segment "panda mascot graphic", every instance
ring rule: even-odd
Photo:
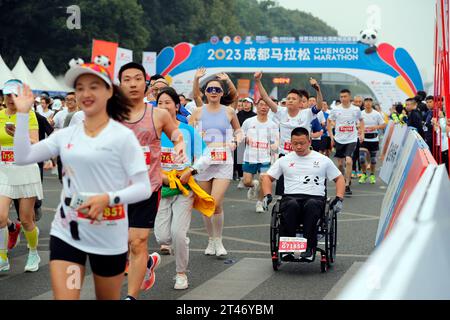
[[[376,44],[378,40],[378,34],[377,30],[373,29],[367,29],[360,32],[360,38],[359,42],[365,44],[369,45],[369,46],[365,51],[366,54],[372,54],[378,51],[377,50]]]

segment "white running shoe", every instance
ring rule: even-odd
[[[174,287],[175,290],[183,290],[188,288],[188,280],[186,275],[184,274],[177,274],[175,278],[175,282],[176,280]]]
[[[227,255],[227,252],[222,243],[222,239],[220,238],[216,238],[215,241],[215,252],[216,256],[223,256]]]
[[[5,260],[2,258],[0,258],[0,272],[4,272],[9,271],[10,267],[9,261],[8,258]]]
[[[262,201],[257,201],[256,206],[256,212],[259,213],[264,213],[264,210]]]
[[[204,254],[207,255],[214,255],[216,254],[215,243],[215,239],[211,238],[209,238],[209,240],[207,248],[205,250]]]
[[[243,182],[243,178],[240,178],[239,183],[237,187],[239,189],[244,189],[245,187],[244,183]]]
[[[30,252],[28,256],[26,264],[24,270],[26,272],[35,272],[39,270],[39,264],[41,261],[41,260],[37,252],[38,251],[34,252]]]
[[[260,188],[260,184],[258,180],[253,180],[253,187],[250,188],[247,195],[249,200],[256,200],[258,196]]]

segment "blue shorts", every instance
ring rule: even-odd
[[[267,172],[269,169],[271,165],[271,163],[258,163],[252,164],[248,162],[244,162],[243,167],[243,172],[252,174],[263,173]]]

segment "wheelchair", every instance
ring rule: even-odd
[[[317,233],[318,243],[312,260],[305,259],[300,257],[288,260],[291,262],[305,262],[310,263],[315,261],[317,253],[320,252],[321,257],[320,262],[321,272],[324,273],[329,270],[336,259],[337,227],[337,212],[330,208],[330,199],[328,198],[324,207],[324,211],[318,222],[318,231]],[[282,263],[282,254],[286,253],[279,253],[280,229],[280,224],[281,214],[280,210],[281,198],[277,200],[272,209],[270,229],[270,239],[272,263],[274,271],[278,271]],[[296,234],[303,234],[303,224],[297,227]]]

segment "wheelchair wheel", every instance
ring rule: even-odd
[[[336,258],[337,238],[337,215],[333,210],[330,223],[330,249],[329,262],[334,263]]]
[[[271,250],[272,264],[274,271],[278,271],[278,269],[281,264],[281,259],[280,255],[278,251],[279,239],[279,223],[280,225],[279,216],[279,209],[280,201],[277,201],[272,210],[271,224],[270,229]]]
[[[329,210],[326,216],[325,230],[325,245],[326,261],[327,267],[331,267],[331,264],[335,262],[336,246],[336,215],[333,211]]]

